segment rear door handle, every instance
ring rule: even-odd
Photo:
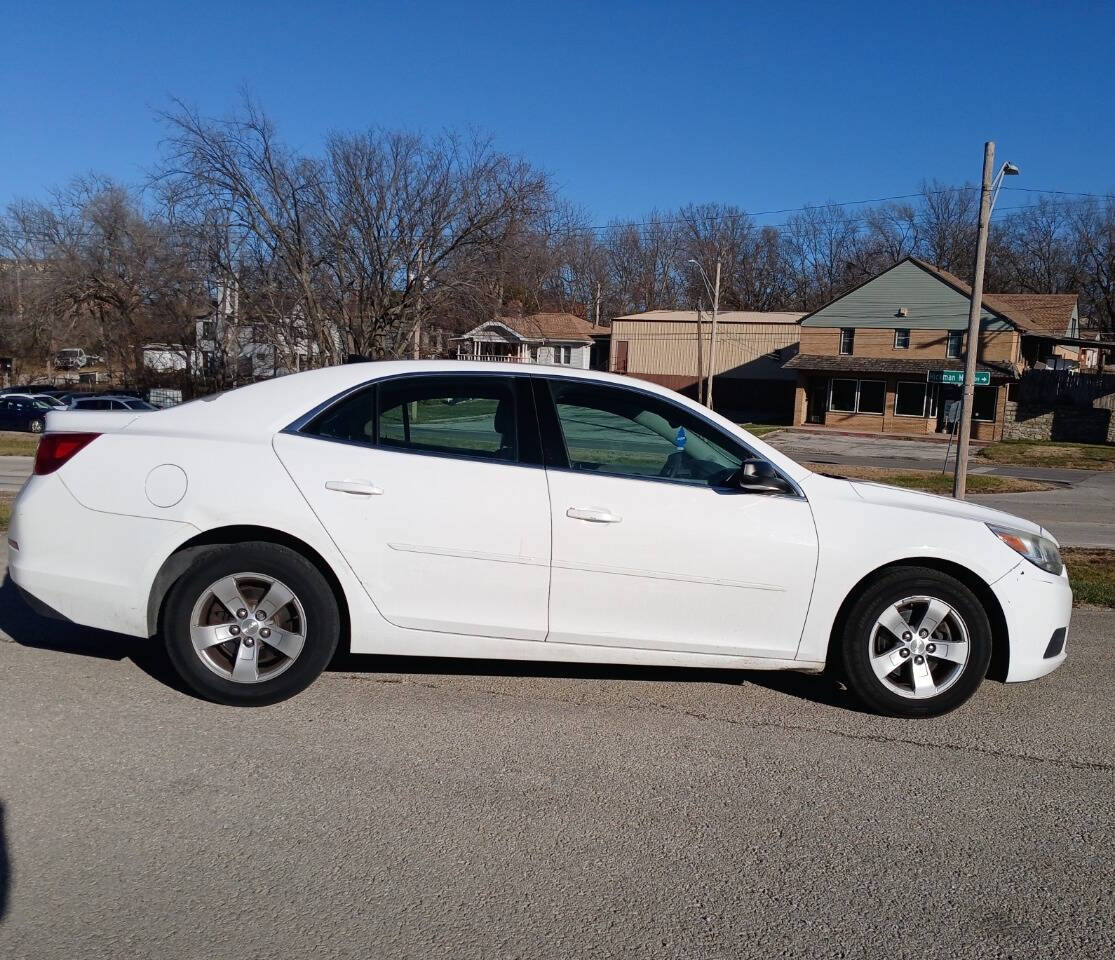
[[[377,496],[383,494],[383,490],[366,480],[331,480],[324,483],[327,490],[362,496]]]
[[[618,523],[622,521],[621,517],[604,508],[582,507],[570,507],[566,512],[566,516],[575,519],[596,523]]]

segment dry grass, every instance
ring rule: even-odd
[[[1074,593],[1074,602],[1078,604],[1091,604],[1115,608],[1115,550],[1108,550],[1084,548],[1064,548],[1061,552],[1067,566],[1071,585]]]
[[[929,493],[948,495],[952,494],[953,478],[951,472],[947,473],[863,466],[805,463],[807,468],[824,475],[866,480]],[[1036,481],[1012,477],[970,474],[967,483],[968,492],[975,494],[1034,492],[1049,489],[1049,485]]]
[[[0,431],[0,455],[11,455],[34,456],[38,445],[38,435],[9,431]]]
[[[1052,441],[1004,441],[984,446],[979,456],[993,463],[1056,468],[1103,470],[1115,470],[1115,445],[1063,443]]]

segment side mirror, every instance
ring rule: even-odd
[[[780,475],[770,463],[764,460],[755,459],[746,461],[742,465],[737,476],[737,482],[739,487],[746,492],[757,493],[768,493],[785,494],[794,492],[792,487],[787,480]]]

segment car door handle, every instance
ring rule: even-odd
[[[570,507],[566,512],[566,516],[575,519],[596,523],[618,523],[622,521],[621,517],[606,509],[586,507]]]
[[[325,482],[325,488],[328,490],[362,496],[377,496],[383,494],[383,490],[366,480],[333,480]]]

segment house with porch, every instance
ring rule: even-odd
[[[602,330],[576,315],[564,313],[536,313],[531,315],[503,316],[486,321],[451,342],[456,343],[456,359],[504,362],[535,363],[589,369],[595,336]]]
[[[971,288],[959,278],[917,258],[909,257],[800,320],[800,351],[784,365],[798,375],[793,424],[866,432],[923,435],[947,432],[953,404],[961,398],[960,380],[964,369]],[[991,294],[983,295],[977,358],[977,382],[973,412],[973,438],[988,441],[1003,439],[1010,391],[1028,369],[1058,366],[1079,341],[1077,298],[1074,294]]]

